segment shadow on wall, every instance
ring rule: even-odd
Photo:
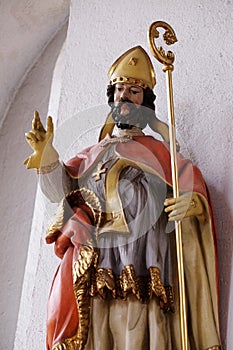
[[[50,43],[26,78],[18,92],[10,108],[1,130],[1,135],[0,148],[5,151],[0,153],[1,203],[1,222],[0,271],[1,275],[0,306],[1,313],[0,318],[0,349],[13,349],[16,328],[25,268],[29,243],[34,205],[37,177],[34,171],[28,171],[23,164],[24,159],[31,153],[31,150],[25,141],[24,137],[24,133],[30,129],[34,110],[39,109],[42,114],[46,116],[48,108],[53,71],[62,46],[66,38],[67,24],[56,34],[56,36]],[[30,301],[28,299],[25,305],[27,306]]]
[[[223,349],[226,349],[229,342],[227,338],[232,331],[232,327],[230,318],[233,313],[233,300],[230,293],[231,287],[231,280],[233,276],[232,267],[232,233],[228,229],[233,227],[233,217],[228,204],[223,193],[218,192],[215,188],[211,187],[210,190],[213,199],[215,211],[215,216],[217,228],[218,236],[218,253],[219,269],[220,291],[220,323]]]

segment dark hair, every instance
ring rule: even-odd
[[[146,107],[148,107],[143,109],[143,117],[142,128],[144,128],[151,119],[155,118],[155,106],[154,102],[156,98],[156,96],[153,91],[153,90],[148,87],[145,89],[143,89],[144,94],[143,97],[143,101],[142,106]],[[108,105],[112,108],[114,100],[114,97],[115,85],[108,85],[107,88]]]
[[[111,106],[114,101],[114,97],[115,85],[108,85],[107,88],[107,94],[108,100],[108,104]]]
[[[155,110],[155,106],[154,102],[156,98],[156,96],[153,91],[153,90],[148,87],[144,90],[144,97],[142,105],[153,110],[154,112]]]

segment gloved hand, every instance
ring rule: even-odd
[[[165,200],[164,204],[166,208],[165,207],[165,212],[168,213],[168,220],[171,221],[177,221],[181,220],[186,217],[195,216],[200,220],[202,220],[204,215],[204,206],[198,194],[193,192],[191,196],[190,192],[182,195],[178,198],[169,198]]]
[[[53,140],[53,124],[51,116],[47,118],[47,132],[44,128],[39,116],[39,112],[35,111],[34,116],[32,123],[32,130],[25,134],[26,140],[34,152],[24,161],[24,163],[28,169],[31,168],[35,168],[39,169],[44,166],[47,166],[54,163],[58,160],[59,156],[52,144]]]

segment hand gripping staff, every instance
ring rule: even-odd
[[[160,34],[157,28],[163,28],[165,31],[163,35],[163,39],[167,45],[174,44],[177,40],[175,33],[171,26],[165,22],[157,21],[152,23],[148,30],[148,41],[150,49],[153,55],[159,62],[163,64],[163,70],[166,74],[167,92],[168,113],[169,119],[170,152],[171,156],[171,166],[172,176],[173,194],[174,198],[179,198],[178,171],[177,163],[176,144],[175,119],[174,114],[173,92],[172,81],[172,72],[174,68],[173,64],[175,57],[171,51],[166,52],[162,47],[157,47],[155,44],[155,39],[158,39]],[[188,350],[187,335],[187,323],[186,314],[185,293],[184,274],[183,257],[182,244],[181,221],[175,221],[176,250],[177,256],[179,289],[180,309],[181,340],[182,350]]]

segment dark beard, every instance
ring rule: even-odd
[[[136,105],[129,100],[124,100],[119,102],[116,106],[112,105],[112,117],[117,127],[123,129],[132,129],[132,127],[137,126],[141,128],[143,128],[146,126],[144,121],[143,120],[142,110],[141,106],[137,109]],[[129,113],[127,115],[123,116],[121,114],[121,108],[123,104],[127,105],[129,109]]]

